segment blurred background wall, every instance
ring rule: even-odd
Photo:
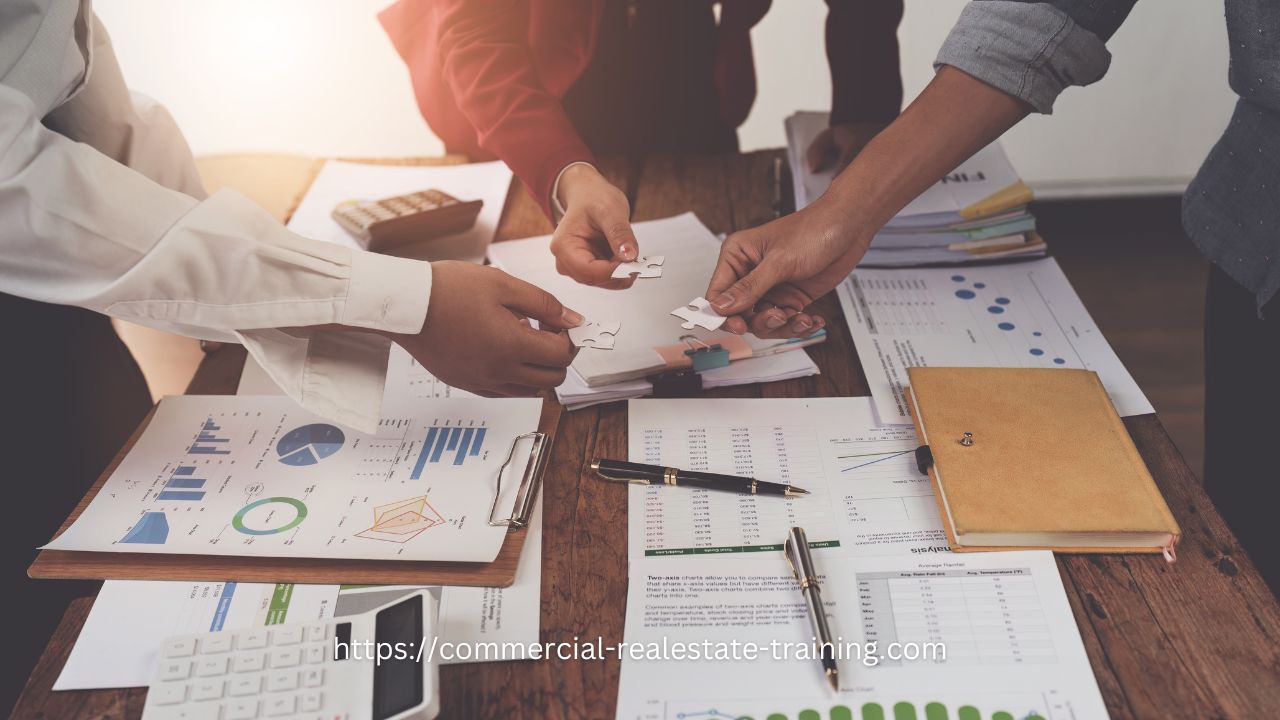
[[[390,0],[98,0],[96,8],[112,35],[129,83],[164,102],[176,116],[197,154],[250,151],[369,156],[439,154],[443,148],[418,115],[403,66],[376,22],[375,13]],[[1068,91],[1051,117],[1031,117],[1004,140],[1015,164],[1042,197],[1088,196],[1180,191],[1226,122],[1232,97],[1226,85],[1226,42],[1221,3],[1202,0],[1150,0],[1140,3],[1110,45],[1114,56],[1112,73],[1090,89]],[[774,0],[773,8],[754,32],[760,95],[740,135],[745,150],[783,145],[782,118],[796,110],[829,107],[829,78],[821,37],[826,8],[822,0]],[[932,58],[966,0],[906,0],[906,15],[900,31],[907,99],[915,96],[932,75]]]

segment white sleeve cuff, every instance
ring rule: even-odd
[[[339,323],[350,326],[380,330],[401,334],[412,334],[420,332],[425,322],[431,291],[432,269],[429,262],[394,257],[363,251],[352,251],[348,293]]]
[[[585,165],[594,168],[593,164],[583,161],[576,161],[567,165],[558,172],[555,180],[552,186],[551,192],[550,205],[554,215],[553,219],[557,224],[566,212],[566,209],[561,202],[558,191],[561,179],[567,170],[577,165]]]

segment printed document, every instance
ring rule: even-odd
[[[803,526],[813,547],[857,555],[946,552],[947,542],[928,477],[917,470],[914,454],[917,443],[911,427],[878,425],[869,398],[860,398],[632,400],[628,405],[629,453],[631,461],[677,468],[748,476],[765,481],[790,484],[809,490],[810,495],[797,497],[746,495],[692,488],[634,485],[629,488],[629,557],[779,552],[790,526]]]
[[[911,423],[902,391],[908,383],[906,369],[913,366],[960,367],[1076,368],[1096,371],[1121,417],[1155,412],[1152,406],[1098,328],[1053,258],[1011,264],[957,269],[857,269],[838,287],[840,301],[882,423]]]
[[[330,423],[303,410],[287,397],[174,396],[162,400],[145,432],[75,523],[47,546],[54,549],[121,552],[491,562],[506,537],[506,528],[488,525],[501,468],[518,436],[537,429],[542,400],[454,398],[397,402],[385,412],[376,434],[369,435]],[[499,511],[513,506],[520,482],[508,468],[498,503]]]
[[[813,652],[813,634],[799,587],[780,551],[752,555],[632,558],[617,718],[621,720],[675,720],[695,718],[835,718],[1017,718],[1021,720],[1066,720],[1108,718],[1051,552],[1032,551],[867,557],[820,555],[815,557],[839,668],[839,692],[832,692]]]
[[[360,586],[181,582],[173,581],[107,581],[103,586],[67,662],[52,689],[59,690],[142,687],[150,683],[159,647],[168,636],[320,620],[353,615],[387,603],[419,588],[404,586]],[[542,508],[540,502],[535,506],[514,583],[508,588],[447,586],[431,588],[438,598],[440,641],[451,644],[514,643],[525,646],[539,642]],[[520,659],[512,656],[475,659]],[[460,660],[441,659],[446,665]]]
[[[629,402],[629,459],[634,462],[742,475],[804,487],[812,494],[793,498],[745,495],[678,487],[633,485],[629,491],[629,584],[617,718],[621,720],[676,720],[694,718],[1006,718],[1064,720],[1107,716],[1051,552],[950,553],[928,480],[915,466],[915,435],[909,427],[879,425],[869,397],[795,399],[639,400]],[[813,634],[799,587],[783,555],[782,545],[792,525],[806,528],[837,650],[840,690],[832,692],[815,656]]]

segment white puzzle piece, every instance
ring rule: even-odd
[[[586,321],[579,326],[568,330],[569,337],[574,346],[601,349],[613,349],[616,335],[620,329],[621,323],[617,321]]]
[[[634,275],[639,278],[656,278],[662,276],[662,266],[666,257],[661,255],[645,257],[638,257],[635,261],[620,264],[612,273],[612,278],[619,279],[624,279]]]
[[[695,298],[684,306],[672,310],[670,314],[680,318],[685,321],[680,327],[690,331],[696,327],[702,327],[708,330],[718,330],[727,318],[720,315],[710,308],[710,302],[701,296]]]

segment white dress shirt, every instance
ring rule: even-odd
[[[246,197],[225,189],[206,199],[189,149],[171,117],[157,103],[127,90],[107,35],[86,0],[0,0],[0,292],[45,302],[80,306],[133,322],[197,338],[241,342],[285,391],[309,410],[369,432],[377,425],[390,340],[368,332],[324,330],[307,326],[338,325],[403,333],[417,333],[425,321],[431,285],[431,264],[348,249],[293,234]]]

